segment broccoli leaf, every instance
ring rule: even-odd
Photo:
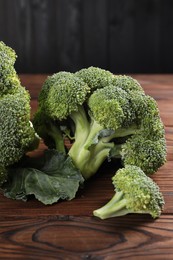
[[[34,195],[36,199],[40,201],[44,204],[52,204],[56,202],[61,199],[64,200],[70,200],[74,198],[80,186],[84,180],[78,169],[76,169],[72,162],[71,158],[54,150],[46,150],[43,156],[39,161],[38,158],[30,158],[25,161],[28,162],[21,167],[11,168],[8,174],[8,180],[3,187],[4,195],[9,198],[26,201],[30,195]],[[26,167],[30,164],[30,168]]]

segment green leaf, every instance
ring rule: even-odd
[[[5,196],[9,198],[16,199],[20,199],[26,201],[29,195],[34,195],[36,199],[40,201],[45,204],[52,204],[56,202],[61,199],[64,200],[70,200],[75,197],[80,185],[84,182],[84,180],[78,169],[76,169],[72,162],[71,158],[63,154],[59,153],[55,150],[46,150],[44,154],[40,159],[36,158],[27,158],[25,165],[23,164],[22,168],[14,168],[9,170],[8,178],[8,182],[4,184],[3,188]],[[33,167],[28,168],[29,165]]]

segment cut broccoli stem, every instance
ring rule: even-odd
[[[94,216],[96,216],[102,219],[104,219],[119,216],[125,215],[131,212],[126,208],[127,203],[126,199],[123,198],[123,192],[116,192],[116,193],[113,197],[107,204],[102,207],[98,209],[93,212]]]

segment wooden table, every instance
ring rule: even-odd
[[[27,203],[19,201],[13,201],[0,195],[0,259],[32,259],[36,260],[53,259],[92,259],[96,260],[135,259],[173,259],[173,148],[173,75],[133,75],[142,85],[147,93],[154,97],[158,102],[162,119],[165,124],[168,151],[167,162],[153,177],[160,187],[165,199],[165,207],[160,219],[153,220],[149,215],[130,215],[102,221],[92,216],[93,210],[101,206],[109,200],[114,193],[111,181],[111,177],[114,173],[114,169],[105,164],[100,171],[100,176],[89,181],[83,190],[79,192],[77,198],[71,201],[58,203],[51,206],[45,206],[36,200],[28,201]],[[47,75],[21,75],[21,81],[29,90],[31,95],[32,114],[36,110],[38,93]]]

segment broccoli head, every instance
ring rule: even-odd
[[[2,42],[0,42],[0,184],[7,180],[7,168],[20,160],[24,154],[28,151],[35,149],[38,145],[40,139],[36,133],[30,120],[30,96],[27,90],[21,85],[15,70],[14,67],[16,56],[15,52],[9,47]]]
[[[145,94],[139,83],[131,77],[118,75],[114,76],[111,72],[98,68],[90,67],[74,73],[64,72],[59,72],[49,77],[44,83],[39,96],[39,106],[33,122],[36,130],[50,148],[54,147],[61,152],[68,153],[76,167],[80,170],[86,180],[95,174],[105,159],[109,159],[117,158],[121,159],[123,165],[129,164],[141,167],[145,173],[150,174],[156,171],[166,161],[166,148],[164,127],[159,114],[159,110],[156,101],[151,97]],[[70,140],[71,144],[70,148],[63,145],[66,138]]]
[[[137,166],[127,165],[125,168],[119,169],[112,179],[113,184],[115,188],[115,194],[112,198],[107,204],[93,212],[94,216],[96,216],[103,219],[120,216],[130,213],[150,214],[154,219],[160,216],[162,209],[164,205],[164,200],[162,194],[159,189],[158,185],[149,177]]]

